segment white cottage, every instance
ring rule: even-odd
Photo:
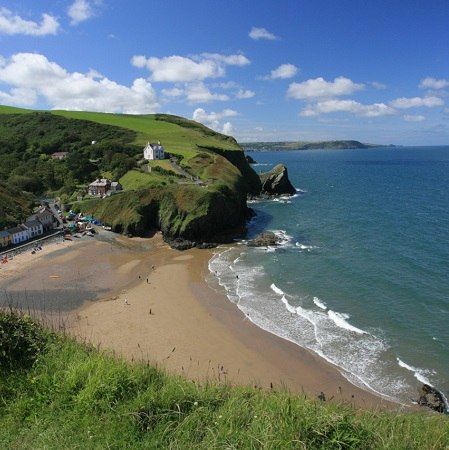
[[[155,143],[150,144],[149,141],[144,149],[144,159],[149,160],[157,160],[164,159],[165,157],[165,151],[163,146],[162,146],[159,141],[157,144],[153,144]]]

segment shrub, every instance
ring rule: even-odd
[[[48,342],[50,334],[40,325],[29,316],[11,312],[0,311],[0,368],[7,370],[22,368],[26,369],[32,366],[41,351],[42,352]]]

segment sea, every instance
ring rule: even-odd
[[[417,400],[419,387],[425,383],[437,388],[448,400],[449,394],[449,146],[423,146],[419,147],[393,147],[346,150],[274,151],[249,153],[257,162],[253,167],[257,172],[267,171],[279,162],[287,165],[289,177],[297,192],[295,196],[253,201],[249,205],[256,214],[249,224],[247,237],[231,246],[218,248],[209,263],[208,285],[225,294],[254,324],[267,331],[312,351],[334,365],[354,385],[405,405]],[[267,229],[277,234],[282,243],[275,247],[251,248],[245,242]]]

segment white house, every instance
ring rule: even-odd
[[[31,221],[36,220],[42,223],[44,231],[50,230],[50,229],[54,228],[54,225],[55,219],[52,212],[49,208],[45,207],[41,207],[39,210],[32,215],[27,218],[27,221]]]
[[[164,159],[165,157],[165,151],[163,146],[159,142],[156,144],[153,143],[151,144],[148,142],[144,149],[144,159],[149,160],[157,160]]]
[[[12,244],[17,244],[25,241],[29,239],[30,235],[29,230],[22,225],[18,225],[18,226],[11,228],[7,230],[11,236],[11,240]]]
[[[32,238],[43,234],[44,230],[43,229],[43,225],[40,221],[36,220],[29,220],[22,225],[29,230],[29,234],[30,238]]]

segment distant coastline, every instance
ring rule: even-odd
[[[315,141],[311,142],[307,141],[286,141],[266,142],[262,141],[258,142],[240,143],[239,144],[243,149],[245,151],[270,151],[293,150],[331,149],[357,149],[394,147],[398,147],[392,144],[388,145],[364,143],[354,140],[335,140],[331,141]]]

